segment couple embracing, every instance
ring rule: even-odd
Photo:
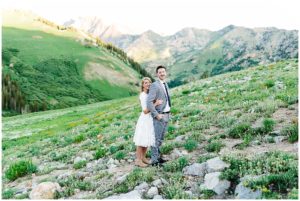
[[[151,79],[146,77],[142,79],[142,85],[141,87],[142,91],[139,97],[142,108],[142,112],[138,120],[133,140],[137,147],[136,152],[136,158],[135,165],[142,167],[146,167],[149,165],[155,166],[159,166],[166,161],[161,157],[160,152],[160,146],[161,146],[167,129],[168,123],[170,116],[171,102],[169,90],[168,86],[166,82],[166,68],[163,66],[158,66],[156,69],[156,73],[158,80],[151,84]],[[145,155],[148,147],[151,147],[151,160],[147,159]]]

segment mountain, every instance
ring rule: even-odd
[[[212,31],[188,27],[183,29],[172,35],[166,36],[161,36],[150,30],[138,35],[123,34],[119,31],[115,31],[115,37],[112,33],[105,39],[112,43],[126,52],[131,57],[140,62],[147,71],[153,74],[156,66],[162,64],[167,66],[171,81],[171,86],[175,86],[189,81],[230,71],[234,71],[254,66],[260,64],[266,64],[283,59],[298,58],[298,30],[285,30],[272,27],[258,28],[253,29],[231,25],[217,31]]]
[[[163,158],[169,160],[160,167],[139,168],[134,165],[136,149],[133,140],[136,123],[142,110],[137,96],[124,98],[68,108],[2,118],[2,199],[33,199],[43,185],[41,196],[58,199],[103,199],[108,197],[116,199],[134,199],[139,198],[148,199],[153,197],[163,199],[200,199],[254,199],[298,199],[298,170],[299,166],[298,143],[298,60],[286,60],[263,66],[258,66],[239,71],[219,75],[196,81],[171,89],[172,104],[170,121],[160,150]],[[147,157],[151,156],[148,149]]]
[[[139,89],[139,82],[143,72],[139,68],[138,64],[131,60],[120,50],[103,42],[89,34],[77,29],[64,27],[53,23],[30,12],[15,10],[6,10],[3,14],[2,41],[2,93],[3,101],[2,110],[6,115],[44,110],[61,108],[129,96],[138,93]]]

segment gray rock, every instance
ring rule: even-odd
[[[148,190],[147,195],[147,197],[150,198],[152,198],[156,195],[158,195],[158,188],[156,187],[152,187]]]
[[[274,137],[274,140],[276,144],[283,142],[285,139],[286,141],[286,136],[278,136]]]
[[[162,186],[162,181],[159,179],[158,179],[152,182],[152,184],[153,186],[160,187]]]
[[[253,179],[256,179],[262,176],[250,176],[248,175],[240,179],[241,182],[238,184],[235,190],[235,198],[240,199],[260,199],[262,195],[262,191],[258,190],[254,191],[251,189],[245,186],[244,183],[245,181]]]
[[[220,180],[219,177],[221,173],[222,172],[212,172],[214,173],[209,173],[205,175],[204,182],[204,184],[200,187],[207,189],[212,190],[219,195],[223,194],[230,186],[230,182],[226,180]]]
[[[141,193],[137,190],[133,190],[133,191],[123,194],[111,196],[104,199],[104,200],[109,199],[129,199],[127,200],[132,199],[142,199]]]
[[[149,189],[149,185],[145,182],[142,183],[134,188],[134,190],[137,190],[141,192],[145,191]]]
[[[200,163],[202,164],[196,163],[195,163],[191,165],[184,168],[183,171],[184,175],[202,176],[206,175],[205,174],[206,168],[206,162],[204,163]]]
[[[160,179],[164,185],[168,185],[170,183],[168,182],[163,178],[160,178]]]
[[[90,173],[88,172],[77,172],[75,175],[76,178],[79,179],[84,179],[86,177],[90,175]]]
[[[122,176],[117,178],[116,180],[118,184],[120,184],[124,182],[129,174],[130,173],[127,173]]]
[[[205,162],[207,163],[206,167],[207,167],[206,169],[208,173],[214,172],[218,172],[221,171],[227,167],[231,166],[230,165],[222,161],[219,157],[215,157],[215,158],[210,159],[207,161]]]

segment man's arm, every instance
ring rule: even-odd
[[[150,87],[148,96],[147,101],[147,109],[149,109],[155,119],[159,113],[157,111],[153,102],[154,102],[155,99],[156,101],[156,93],[157,89],[155,85],[156,84],[152,84]]]

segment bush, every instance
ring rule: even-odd
[[[241,123],[243,124],[239,124],[234,127],[230,130],[228,134],[230,136],[228,137],[235,138],[241,138],[247,133],[251,132],[251,128],[250,124],[246,123]]]
[[[74,137],[74,141],[75,143],[79,143],[84,140],[85,140],[85,136],[83,134],[79,134],[81,135],[78,135]]]
[[[276,122],[272,119],[264,119],[263,122],[264,133],[268,133],[272,131],[274,127],[275,123]]]
[[[197,148],[197,144],[198,145],[196,141],[192,139],[188,139],[184,145],[184,148],[189,152],[190,152]]]
[[[81,160],[83,161],[80,161],[74,164],[73,166],[75,169],[79,169],[86,166],[87,161],[85,160]]]
[[[210,154],[208,155],[203,155],[198,157],[197,162],[200,163],[206,162],[208,160],[215,157],[215,155]]]
[[[218,152],[220,151],[223,146],[224,148],[224,144],[223,144],[219,141],[215,140],[217,141],[212,141],[210,144],[206,145],[205,149],[209,152]]]
[[[264,85],[268,88],[270,88],[274,86],[275,84],[276,83],[272,80],[268,80],[266,81],[265,81]]]
[[[15,193],[16,192],[12,189],[9,189],[2,192],[2,199],[8,199],[13,198],[13,197]]]
[[[293,125],[289,125],[283,128],[280,133],[283,135],[288,136],[288,141],[291,143],[297,142],[298,140],[298,124],[291,124]]]
[[[27,175],[25,174],[35,173],[37,170],[37,166],[32,163],[31,161],[21,160],[11,165],[5,173],[5,177],[11,181],[12,181],[18,178]]]
[[[96,160],[105,156],[107,151],[105,148],[102,147],[98,149],[97,150],[94,155],[94,157]]]
[[[175,160],[176,161],[171,161],[164,164],[163,169],[165,171],[169,172],[173,172],[182,171],[182,170],[188,163],[188,161],[186,157],[181,157]]]
[[[119,160],[124,159],[126,155],[124,151],[118,151],[114,156],[115,159]]]
[[[184,191],[186,185],[181,173],[179,173],[171,176],[169,180],[169,184],[164,186],[162,190],[162,192],[166,199],[190,199],[189,195]]]
[[[217,195],[213,190],[205,189],[204,189],[200,191],[201,195],[201,199],[210,199],[215,195]]]
[[[168,144],[163,145],[160,149],[161,154],[168,154],[173,150],[174,146],[174,145],[170,143]]]
[[[293,199],[298,200],[298,192],[299,192],[297,188],[293,188],[288,194],[287,199]]]

